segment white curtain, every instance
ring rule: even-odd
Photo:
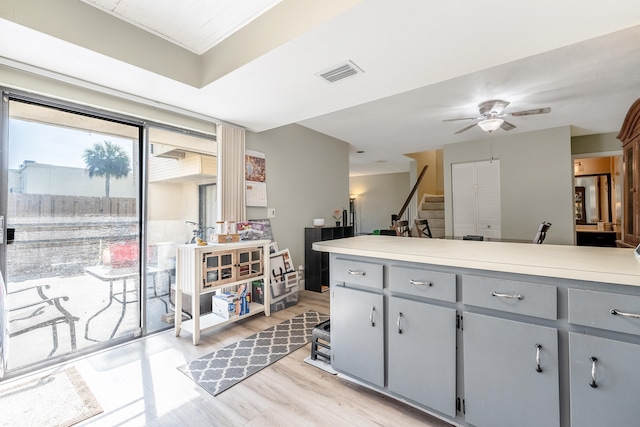
[[[218,198],[217,215],[219,221],[246,221],[245,180],[245,129],[227,125],[219,125],[217,136],[218,143],[217,164],[217,194]]]

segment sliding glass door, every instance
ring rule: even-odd
[[[0,160],[2,167],[0,193],[0,270],[5,282],[0,291],[0,378],[63,360],[75,354],[101,349],[145,334],[169,328],[173,326],[176,246],[190,242],[197,233],[207,237],[206,231],[216,224],[217,145],[214,137],[173,128],[145,124],[131,119],[15,92],[5,92],[0,107]]]
[[[5,94],[2,106],[2,188],[0,192],[0,214],[4,221],[3,238],[0,247],[0,266],[5,282],[3,307],[7,323],[2,347],[8,371],[52,361],[93,346],[102,346],[134,337],[141,332],[140,252],[141,244],[141,172],[140,161],[142,125],[96,115],[83,111],[75,111],[21,95]]]
[[[206,231],[214,227],[216,220],[215,186],[217,174],[217,146],[213,137],[169,129],[151,126],[148,132],[148,182],[146,195],[147,205],[145,228],[147,239],[147,289],[145,311],[146,332],[153,332],[173,326],[175,302],[173,288],[175,278],[176,246],[191,242],[196,235],[207,237]],[[203,311],[211,310],[211,299],[204,298],[201,306]],[[185,309],[184,316],[190,316],[190,301],[185,299],[182,304]]]

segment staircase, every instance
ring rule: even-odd
[[[444,195],[433,195],[425,194],[419,206],[417,217],[421,219],[426,218],[428,221],[433,238],[445,238],[445,232],[444,201]],[[412,232],[412,236],[418,237],[418,230],[416,230],[414,225]]]

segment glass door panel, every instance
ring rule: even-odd
[[[67,111],[11,97],[3,106],[8,112],[2,124],[9,128],[1,145],[7,153],[3,159],[2,215],[14,239],[0,245],[0,264],[6,284],[5,306],[9,333],[6,356],[9,371],[56,359],[82,349],[133,336],[140,331],[140,239],[139,126]]]
[[[147,278],[147,290],[145,318],[147,333],[173,327],[175,304],[174,294],[176,249],[178,245],[189,243],[199,234],[206,238],[207,227],[215,226],[215,188],[217,167],[215,154],[218,146],[213,138],[190,134],[170,129],[151,126],[148,131],[147,216],[146,227],[148,251]],[[206,283],[218,282],[228,273],[219,258],[208,258],[209,264],[205,264]],[[182,300],[186,317],[190,315],[190,300]],[[201,303],[201,311],[211,310],[210,295],[209,301]]]

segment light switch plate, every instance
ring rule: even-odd
[[[268,208],[267,211],[267,217],[270,218],[274,218],[275,216],[275,208]]]

